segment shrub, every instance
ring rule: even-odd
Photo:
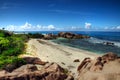
[[[8,71],[11,71],[16,68],[21,66],[22,65],[27,63],[23,60],[24,59],[18,58],[18,55],[24,52],[24,46],[25,48],[24,43],[27,39],[28,41],[28,39],[27,35],[23,34],[13,34],[13,33],[8,31],[0,30],[0,69],[4,69]]]
[[[9,72],[11,72],[15,69],[27,63],[21,58],[15,57],[11,57],[13,58],[10,58],[6,60],[5,59],[5,64],[3,64],[1,68]]]
[[[9,49],[2,52],[2,55],[7,56],[19,56],[17,55],[21,54],[22,51],[18,48],[17,47],[15,48],[9,48]]]

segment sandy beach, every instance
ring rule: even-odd
[[[65,46],[58,44],[52,42],[48,40],[36,39],[30,39],[27,44],[27,50],[26,48],[27,54],[32,56],[39,57],[42,61],[55,62],[57,63],[64,68],[67,68],[70,72],[71,70],[73,74],[76,74],[77,68],[80,63],[83,59],[87,57],[94,58],[100,55],[97,54],[92,52],[91,52],[79,49],[78,49],[71,47]],[[81,61],[79,62],[74,62],[75,59],[79,59]]]

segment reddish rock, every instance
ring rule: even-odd
[[[119,80],[120,78],[120,67],[119,69],[120,64],[119,59],[117,55],[113,53],[108,53],[102,56],[103,57],[98,57],[93,60],[92,60],[89,58],[85,58],[82,62],[78,67],[78,80],[111,80],[109,79],[114,80]]]
[[[78,69],[76,70],[80,71],[83,67],[84,66],[88,64],[90,61],[91,63],[91,59],[89,58],[85,58],[78,67]]]
[[[60,32],[59,34],[58,32],[58,37],[61,37],[69,39],[80,39],[91,38],[88,36],[84,35],[76,34],[69,32]]]
[[[44,62],[39,59],[40,58],[34,57],[24,57],[23,59],[25,60],[27,64],[35,64],[44,65],[48,62]]]
[[[58,37],[64,37],[65,36],[65,32],[60,32],[59,34],[58,32]]]
[[[108,53],[102,56],[102,58],[103,60],[112,61],[116,59],[117,59],[118,56],[116,56],[118,55],[111,52]]]
[[[74,80],[72,76],[70,76],[67,74],[66,74],[64,69],[57,64],[56,63],[53,63],[46,65],[42,68],[40,69],[42,70],[38,70],[36,66],[34,65],[29,65],[31,64],[22,66],[20,68],[16,69],[11,73],[5,73],[4,71],[0,73],[3,73],[5,74],[3,75],[0,74],[0,80]]]
[[[58,36],[51,33],[44,35],[43,39],[48,40],[52,39],[56,39],[57,37]]]

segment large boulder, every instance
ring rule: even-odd
[[[59,32],[58,35],[58,37],[64,37],[65,33],[66,32]]]
[[[58,36],[51,33],[48,34],[44,35],[43,39],[47,40],[56,39],[57,37]]]
[[[58,32],[58,37],[61,37],[69,39],[80,39],[91,38],[88,36],[79,34],[75,34],[70,32],[60,32],[59,34]]]
[[[34,57],[23,57],[23,61],[24,59],[26,63],[29,64],[35,64],[44,65],[48,62],[41,61],[40,58]]]
[[[74,80],[72,76],[65,72],[65,70],[57,64],[55,63],[52,63],[48,64],[43,67],[39,70],[38,69],[35,65],[29,65],[31,64],[22,66],[21,67],[15,70],[11,73],[9,73],[4,71],[0,71],[0,80]]]
[[[85,58],[82,62],[78,67],[78,80],[119,80],[120,78],[120,70],[119,65],[120,67],[120,58],[115,54],[110,52],[110,53],[104,55],[100,57],[98,57],[93,60],[89,58]]]

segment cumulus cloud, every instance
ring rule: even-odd
[[[117,27],[113,26],[115,27],[106,27],[103,29],[108,30],[120,30],[120,26],[115,26]]]
[[[6,28],[6,30],[12,31],[16,30],[16,26],[14,25],[8,25]]]
[[[47,29],[48,27],[48,30],[55,30],[55,26],[53,25],[48,25]]]
[[[27,30],[31,31],[29,30],[33,31],[46,30],[55,30],[57,28],[53,25],[43,26],[38,24],[38,25],[33,26],[33,25],[27,22],[25,24],[20,26],[10,25],[6,27],[6,30],[15,31],[22,31]]]
[[[91,23],[87,23],[86,21],[85,25],[85,29],[90,29],[92,25]]]
[[[33,26],[27,22],[22,26],[20,28],[23,30],[29,30],[33,28]]]
[[[120,26],[117,26],[116,29],[120,29]]]

